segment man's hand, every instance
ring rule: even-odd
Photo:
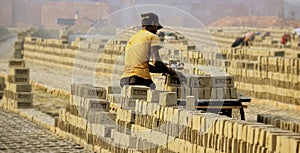
[[[186,79],[183,73],[178,71],[173,71],[175,70],[170,69],[170,71],[169,75],[174,78],[178,78],[181,82],[186,82]]]

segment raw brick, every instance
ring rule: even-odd
[[[8,64],[9,68],[18,67],[25,67],[25,61],[22,59],[12,59],[14,60],[9,60],[9,66]]]
[[[166,92],[164,93],[160,93],[159,104],[162,106],[177,106],[177,94],[174,92]]]
[[[147,99],[147,92],[149,89],[149,87],[143,86],[130,85],[127,90],[128,90],[127,93],[128,93],[126,97],[130,98],[139,99]]]
[[[29,80],[29,76],[16,76],[8,75],[8,81],[9,83],[20,84],[29,84],[30,78]]]
[[[14,92],[31,92],[32,88],[30,84],[16,84],[8,83],[7,85],[7,89]]]
[[[101,111],[101,110],[105,111],[109,111],[109,102],[105,101],[107,100],[95,99],[88,98],[84,101],[86,102],[85,107],[85,108],[87,111],[94,110]]]
[[[186,99],[186,109],[191,110],[195,110],[196,108],[195,97],[193,96],[187,96]]]
[[[169,75],[168,75],[166,79],[166,81],[165,85],[170,86],[172,86],[177,87],[181,85],[181,80],[178,78],[174,78]]]
[[[159,102],[159,97],[160,93],[162,93],[166,91],[156,90],[148,90],[147,93],[147,101],[150,102]]]
[[[125,106],[122,106],[126,109],[134,110],[136,106],[137,101],[136,103],[137,99],[129,98],[125,98]]]
[[[16,76],[24,76],[29,77],[29,68],[19,67],[15,67],[13,68],[9,68],[9,75]]]

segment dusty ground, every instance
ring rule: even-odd
[[[75,143],[57,136],[52,133],[52,132],[40,127],[32,122],[25,119],[20,116],[10,112],[0,109],[0,152],[3,153],[35,153],[39,152],[48,153],[52,152],[69,153],[69,152],[74,153],[89,153],[84,148]]]
[[[32,93],[33,93],[33,104],[34,109],[38,110],[47,114],[53,117],[59,116],[58,115],[59,111],[61,108],[65,108],[66,106],[69,102],[69,100],[63,97],[55,96],[51,94],[47,93],[42,90],[37,89],[33,89]]]
[[[248,108],[245,109],[246,120],[249,121],[256,121],[257,114],[272,114],[281,116],[285,118],[289,118],[290,120],[294,120],[298,122],[300,122],[300,112],[298,111],[288,109],[284,109],[267,105],[261,104],[259,104],[254,101],[250,103],[249,102]]]

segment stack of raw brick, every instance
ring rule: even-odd
[[[14,46],[14,53],[13,55],[14,59],[23,59],[24,53],[24,44],[25,38],[32,35],[35,31],[35,29],[29,29],[23,32],[18,33],[18,40],[15,41]]]
[[[110,138],[111,134],[111,129],[114,128],[115,116],[114,114],[108,112],[109,110],[109,102],[106,101],[106,89],[102,87],[95,87],[91,85],[87,84],[72,84],[71,89],[71,94],[70,103],[65,109],[61,109],[57,124],[57,126],[60,130],[65,132],[64,136],[73,138],[76,142],[83,145],[88,144],[96,144],[105,139]]]
[[[267,37],[263,40],[270,45],[260,45],[260,47],[242,48],[234,49],[225,47],[220,49],[215,49],[211,47],[201,47],[201,53],[197,50],[180,50],[181,57],[185,63],[191,63],[194,65],[209,65],[225,67],[226,71],[235,76],[236,85],[239,90],[240,91],[252,97],[266,99],[270,99],[287,103],[295,104],[299,105],[298,86],[299,74],[299,52],[297,52],[296,48],[288,48],[278,49],[276,41],[271,37]],[[272,30],[272,36],[276,37],[279,40],[282,34],[282,30],[276,31]],[[232,39],[232,37],[228,35],[221,36],[222,32],[223,31],[213,34],[219,37],[227,37],[228,39]],[[204,43],[208,43],[208,41],[204,40],[202,35],[201,38],[195,38]],[[184,32],[192,35],[188,29],[183,29]],[[207,35],[209,34],[198,31],[198,34]],[[276,58],[277,62],[276,62],[271,58]],[[265,89],[272,89],[267,92]],[[194,74],[199,74],[195,70]],[[194,41],[194,37],[192,41],[197,42],[198,40]],[[298,42],[294,43],[298,45]],[[242,34],[239,30],[240,35]]]
[[[249,96],[262,99],[270,99],[299,105],[299,89],[296,88],[299,86],[299,53],[296,49],[286,48],[281,49],[268,47],[256,47],[236,49],[225,47],[220,49],[215,47],[208,47],[204,45],[198,48],[197,42],[210,43],[210,33],[196,30],[198,36],[195,44],[187,43],[176,45],[165,45],[164,51],[161,53],[164,60],[175,57],[179,59],[187,65],[186,69],[192,69],[191,65],[195,66],[204,65],[221,66],[229,73],[235,76],[235,83],[239,91]],[[126,42],[121,40],[129,37],[132,32],[128,31],[124,37],[119,36],[115,39],[120,39],[109,42],[106,46],[101,46],[100,42],[94,42],[83,45],[88,47],[88,51],[90,50],[92,54],[78,54],[78,60],[76,67],[95,71],[97,75],[110,74],[119,74],[123,71],[124,63],[123,53]],[[56,40],[42,40],[38,39],[35,41],[24,41],[24,55],[25,59],[42,64],[50,65],[54,67],[64,67],[72,68],[77,51],[80,43],[73,43],[73,47],[67,44],[61,45],[55,45]],[[96,52],[91,51],[97,49],[104,47],[103,52],[97,62],[98,56],[94,56]],[[195,35],[195,29],[182,29],[187,36]],[[235,29],[234,32],[241,34],[240,31],[244,31],[247,29]],[[91,61],[98,63],[95,68],[91,66]],[[198,69],[194,69],[193,74],[200,74]],[[218,37],[223,37],[218,31]],[[274,31],[277,35],[281,31]],[[227,35],[232,39],[232,36]],[[166,89],[161,87],[161,90]],[[225,32],[227,29],[223,29]],[[227,37],[225,33],[224,37]]]
[[[76,60],[74,64],[75,67],[79,68],[93,72],[95,71],[96,75],[104,75],[119,74],[123,72],[124,60],[124,54],[125,48],[127,41],[126,42],[128,36],[123,37],[122,35],[117,37],[120,39],[118,39],[109,41],[106,39],[94,39],[81,41],[77,41],[77,43],[73,42],[72,41],[72,45],[74,45],[78,46],[78,52],[76,56]]]
[[[112,129],[112,140],[118,148],[127,148],[136,149],[137,138],[136,137],[131,135],[131,127],[135,119],[135,110],[136,104],[139,99],[146,99],[147,97],[147,92],[149,88],[148,87],[138,86],[124,86],[121,93],[122,100],[119,103],[121,107],[119,107],[116,111],[116,119],[115,121],[116,125],[116,129]],[[117,148],[116,148],[118,150],[122,150]]]
[[[16,59],[22,59],[23,57],[23,52],[22,54],[24,47],[23,49],[24,39],[20,38],[20,33],[19,35],[19,39],[15,41],[14,46],[14,52],[13,57]]]
[[[125,86],[122,88],[115,86],[108,86],[107,89],[107,100],[112,103],[111,104],[112,110],[116,112],[117,108],[117,107],[121,107],[125,109],[132,110],[134,110],[136,100],[143,99],[145,100],[147,95],[147,91],[149,88],[145,86]],[[127,95],[129,89],[136,93],[135,95]],[[136,88],[140,89],[137,91],[134,89]]]
[[[129,150],[146,150],[149,152],[157,152],[159,145],[148,140],[144,138],[133,134],[133,126],[138,123],[150,127],[156,128],[159,124],[158,123],[158,118],[149,117],[145,116],[148,114],[143,113],[142,110],[146,111],[147,107],[142,108],[139,102],[146,101],[150,104],[152,104],[158,108],[161,106],[177,106],[177,96],[175,92],[162,91],[158,90],[151,90],[147,87],[141,86],[124,86],[122,92],[122,96],[124,99],[124,104],[118,109],[116,113],[117,114],[116,119],[116,129],[112,130],[113,135],[112,139],[115,144],[121,148],[129,148]]]
[[[120,74],[123,72],[124,62],[124,57],[125,49],[127,42],[126,40],[130,39],[128,38],[126,39],[118,39],[109,41],[105,46],[105,47],[101,55],[102,58],[99,58],[98,62],[97,63],[97,72],[99,72],[99,75],[106,74]]]
[[[73,68],[73,67],[90,72],[96,72],[96,75],[102,75],[106,74],[119,73],[123,70],[124,62],[123,60],[125,47],[127,42],[123,40],[114,40],[107,42],[107,39],[95,39],[83,40],[82,38],[78,38],[69,45],[67,40],[53,39],[45,39],[29,37],[25,37],[24,48],[24,58],[31,62],[38,63],[44,65],[53,67],[66,68]]]
[[[283,130],[288,130],[296,133],[300,133],[300,121],[295,118],[285,118],[281,116],[273,114],[258,114],[257,117],[257,122],[263,123],[266,124],[270,124],[275,126]]]
[[[289,29],[283,29],[285,30],[279,29],[271,29],[273,30],[267,29],[261,29],[255,28],[243,27],[233,30],[230,28],[231,29],[227,29],[230,27],[224,27],[221,29],[211,29],[212,32],[209,34],[213,36],[213,37],[217,44],[221,46],[229,46],[227,45],[233,43],[236,38],[240,37],[249,31],[272,32],[270,36],[264,36],[256,35],[254,41],[253,45],[256,46],[267,48],[278,47],[279,44],[283,33],[291,33],[293,32]],[[288,48],[292,48],[297,49],[298,46],[299,48],[299,40],[291,41],[290,45],[286,45],[283,47]]]
[[[28,36],[29,32],[28,31],[24,32],[18,33],[18,40],[15,41],[14,46],[14,52],[13,57],[16,59],[21,59],[23,58],[24,42],[26,36]]]
[[[152,91],[154,93],[149,93],[150,91],[148,87],[138,86],[125,86],[121,94],[123,98],[121,102],[119,102],[121,106],[116,110],[116,114],[114,114],[107,112],[109,108],[109,103],[103,99],[105,99],[105,92],[115,95],[119,95],[119,89],[117,88],[108,87],[106,92],[104,88],[96,88],[90,85],[83,84],[81,85],[72,85],[71,89],[72,97],[69,105],[65,110],[61,110],[58,120],[58,128],[61,130],[66,132],[67,137],[71,138],[84,145],[88,144],[94,146],[100,146],[103,150],[107,150],[111,151],[116,150],[123,152],[127,152],[129,150],[133,151],[137,149],[136,147],[138,143],[145,143],[142,138],[137,139],[135,136],[130,136],[131,126],[135,119],[136,104],[139,99],[143,99],[145,100],[149,97],[153,97],[148,101],[154,100],[158,105],[171,106],[169,105],[177,106],[177,99],[176,94],[171,92]],[[164,101],[158,101],[158,96]],[[105,112],[101,109],[105,107],[106,108]],[[147,96],[147,94],[151,94],[151,96]],[[133,147],[128,148],[129,146]]]
[[[19,59],[15,59],[13,60],[9,60],[9,71],[6,84],[6,87],[4,91],[3,103],[3,107],[6,109],[11,109],[9,110],[24,108],[32,108],[33,104],[33,95],[31,92],[31,86],[29,83],[30,79],[29,72],[29,68],[27,68],[26,69],[24,60]]]
[[[104,44],[108,41],[105,39],[98,40],[94,39],[81,40],[81,38],[77,38],[76,42],[77,42],[79,46],[77,52],[77,54],[75,54],[74,63],[74,67],[81,70],[85,70],[85,71],[94,73],[95,70],[96,74],[98,72],[97,65],[98,67],[97,63],[99,59],[100,55],[102,58],[102,53],[104,48]]]
[[[185,74],[185,79],[181,79],[175,78],[168,76],[159,76],[153,77],[153,79],[157,86],[157,89],[162,90],[164,90],[177,93],[177,98],[180,99],[186,99],[187,96],[194,96],[196,100],[197,99],[238,99],[236,89],[234,86],[234,79],[232,76],[224,75],[219,75],[220,73],[216,75],[212,74],[208,75],[209,74],[195,75]],[[167,79],[164,78],[167,77]]]
[[[68,40],[69,33],[70,35],[72,32],[72,30],[66,29],[60,29],[59,34],[59,38],[63,40]]]
[[[97,98],[96,104],[100,104],[96,89],[88,91],[84,90],[94,88],[89,85],[72,85],[72,91],[73,95],[70,105],[65,111],[62,110],[59,117],[58,127],[67,135],[82,144],[90,145],[92,150],[96,151],[117,152],[154,152],[204,152],[209,153],[218,152],[223,153],[228,152],[237,153],[241,152],[246,153],[263,153],[296,152],[300,149],[300,135],[287,131],[278,129],[271,125],[267,125],[259,123],[242,121],[233,119],[215,114],[207,113],[203,113],[200,111],[190,111],[181,106],[177,106],[177,95],[172,92],[149,90],[148,88],[137,86],[128,86],[121,92],[124,99],[128,98],[135,99],[134,110],[131,110],[132,105],[126,109],[126,105],[117,109],[115,116],[106,112],[111,120],[109,123],[101,121],[108,118],[103,117],[102,107],[93,110],[95,115],[88,114],[84,115],[86,111],[85,106],[93,106],[93,102],[89,101],[88,95],[94,95],[93,98]],[[92,123],[90,121],[96,118],[100,122]],[[147,96],[143,93],[147,90]]]
[[[186,67],[187,72],[184,73],[200,74],[198,69],[195,67],[200,66],[214,66],[219,68],[223,68],[225,70],[226,67],[230,66],[231,60],[226,58],[228,57],[227,56],[225,52],[220,52],[220,49],[216,47],[202,47],[200,51],[195,45],[186,45],[182,44],[174,45],[168,45],[166,44],[161,50],[161,55],[162,59],[166,61],[171,59],[172,58],[179,60],[185,64],[185,69]]]
[[[135,111],[119,110],[117,114],[118,123],[122,123],[123,131],[119,132],[118,137],[114,137],[113,141],[120,143],[126,148],[133,148],[139,151],[160,152],[160,151],[179,152],[224,152],[231,152],[236,153],[241,152],[246,153],[281,152],[285,151],[296,152],[300,146],[299,136],[294,133],[278,129],[273,126],[258,123],[241,121],[214,114],[204,113],[197,111],[190,111],[175,105],[162,105],[154,101],[148,101],[151,97],[147,97],[148,100],[137,100]],[[168,99],[166,104],[170,104]]]
[[[258,98],[263,99],[268,99],[285,102],[285,103],[298,104],[299,93],[298,85],[299,75],[299,63],[298,54],[296,57],[295,50],[294,51],[295,58],[291,56],[287,57],[286,56],[287,51],[280,49],[270,49],[266,50],[265,48],[252,47],[250,48],[243,48],[239,49],[223,48],[221,50],[222,53],[226,54],[227,59],[231,60],[230,65],[226,67],[226,71],[235,77],[236,86],[239,91],[249,96]],[[267,92],[266,89],[270,89]]]
[[[250,49],[236,50],[232,50],[227,54],[233,57],[230,67],[227,67],[227,71],[232,75],[235,75],[236,86],[239,91],[249,96],[258,98],[263,99],[269,99],[286,103],[299,105],[299,88],[298,90],[299,82],[299,58],[291,58],[285,57],[285,52],[280,50],[268,50],[268,51],[257,48],[252,48]]]
[[[24,44],[24,59],[30,62],[31,62],[52,67],[65,68],[72,67],[73,65],[73,61],[76,54],[75,53],[69,46],[67,40],[53,39],[47,39],[31,37],[27,36],[29,37],[25,37]]]

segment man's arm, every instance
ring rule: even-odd
[[[167,67],[162,61],[160,57],[158,52],[159,48],[154,46],[155,47],[151,47],[151,54],[153,61],[154,66],[151,66],[149,63],[149,71],[153,73],[166,73],[173,77],[179,78],[181,80],[179,81],[185,82],[186,80],[185,81],[185,76],[180,72],[173,70],[172,69]]]
[[[150,64],[150,69],[149,67],[150,72],[155,73],[167,73],[171,75],[173,75],[177,73],[173,70],[167,67],[162,61],[158,51],[159,51],[160,47],[158,46],[152,46],[151,48],[151,52],[152,62],[154,66],[151,66]]]

